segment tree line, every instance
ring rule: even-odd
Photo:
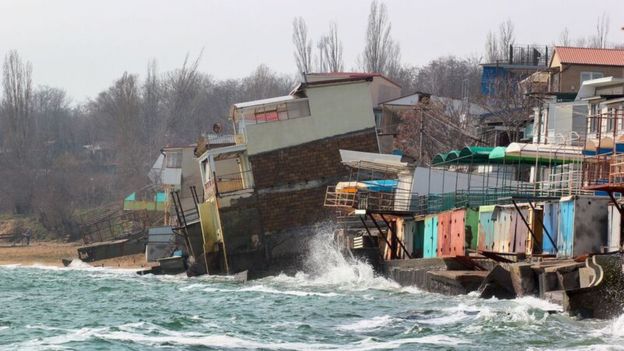
[[[187,145],[195,142],[202,133],[211,130],[214,123],[220,123],[228,130],[227,117],[230,105],[237,102],[287,94],[294,84],[293,77],[277,73],[262,64],[246,77],[239,79],[217,80],[198,70],[200,57],[192,59],[188,56],[178,69],[160,73],[155,61],[148,62],[144,76],[125,72],[106,89],[84,103],[74,105],[63,89],[33,84],[33,67],[14,50],[5,55],[2,71],[0,110],[0,181],[0,213],[35,216],[48,231],[75,238],[78,234],[77,214],[81,211],[119,201],[125,196],[148,183],[147,173],[164,145]]]

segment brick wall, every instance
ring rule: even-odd
[[[333,137],[288,148],[250,156],[255,184],[255,196],[235,200],[230,208],[221,210],[224,224],[224,232],[229,237],[236,236],[232,248],[236,247],[236,251],[243,250],[245,241],[250,242],[252,233],[262,232],[263,243],[268,243],[263,236],[269,234],[275,236],[279,234],[292,233],[293,229],[309,226],[331,219],[333,211],[323,206],[326,188],[341,179],[347,179],[349,174],[348,169],[341,164],[339,150],[344,149],[369,152],[378,152],[377,139],[374,128]],[[292,252],[300,251],[301,245],[293,242],[280,245],[292,248]],[[257,216],[249,216],[252,212],[247,211],[252,208],[257,210]],[[301,235],[310,236],[308,232],[301,231]],[[243,220],[236,220],[231,216],[243,218]],[[248,236],[250,240],[243,238]]]
[[[323,206],[325,193],[327,186],[335,184],[338,180],[347,179],[349,173],[347,168],[341,164],[339,149],[372,152],[378,152],[377,140],[374,128],[363,131],[357,132],[308,143],[297,146],[256,155],[249,157],[252,165],[262,224],[265,232],[277,232],[294,227],[310,225],[329,219],[333,212]],[[292,190],[277,189],[275,188],[293,186]]]
[[[291,147],[250,156],[256,190],[274,187],[313,180],[325,180],[347,175],[347,171],[341,163],[339,151],[341,149],[370,152],[379,152],[375,130],[371,128],[367,130],[346,134]]]
[[[565,92],[577,92],[580,88],[580,78],[581,72],[602,72],[604,77],[612,76],[618,78],[624,77],[624,67],[606,66],[584,65],[570,65],[564,64],[562,73],[559,73],[560,77],[559,87],[553,87],[556,91]]]

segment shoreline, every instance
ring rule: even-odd
[[[65,243],[59,242],[31,242],[30,246],[15,245],[17,246],[4,245],[0,246],[0,265],[15,265],[15,264],[27,266],[32,265],[42,265],[58,267],[63,267],[61,259],[78,259],[77,248],[84,245],[80,242]],[[95,267],[124,268],[134,268],[139,269],[151,266],[146,261],[144,253],[139,254],[85,263]]]

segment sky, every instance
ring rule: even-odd
[[[0,0],[0,57],[4,57],[9,50],[17,50],[23,58],[32,63],[34,84],[64,88],[75,103],[84,101],[110,86],[125,71],[143,76],[149,60],[155,60],[161,73],[181,66],[186,55],[196,56],[204,50],[199,69],[217,79],[238,78],[248,75],[260,64],[265,64],[279,73],[296,74],[291,36],[293,18],[300,16],[307,22],[312,38],[316,39],[326,32],[331,21],[335,21],[344,47],[345,70],[355,70],[357,58],[363,48],[370,0],[255,0],[215,0],[175,0]],[[605,13],[610,17],[609,42],[624,43],[624,0],[598,0],[590,2],[577,0],[526,0],[520,1],[498,0],[442,0],[428,1],[386,0],[392,27],[392,36],[400,44],[403,64],[422,65],[440,56],[482,56],[486,34],[508,18],[515,24],[517,44],[553,44],[566,26],[572,38],[593,34],[598,16]]]

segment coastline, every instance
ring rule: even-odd
[[[29,265],[42,265],[59,267],[63,267],[61,259],[66,258],[70,259],[74,258],[78,258],[77,248],[83,245],[81,242],[64,243],[60,242],[34,242],[29,246],[23,246],[19,245],[15,246],[5,245],[0,246],[0,265],[9,265],[16,264],[28,266]],[[134,255],[121,257],[86,263],[92,266],[97,267],[126,268],[135,268],[139,269],[149,266],[145,259],[145,255],[143,253]]]

